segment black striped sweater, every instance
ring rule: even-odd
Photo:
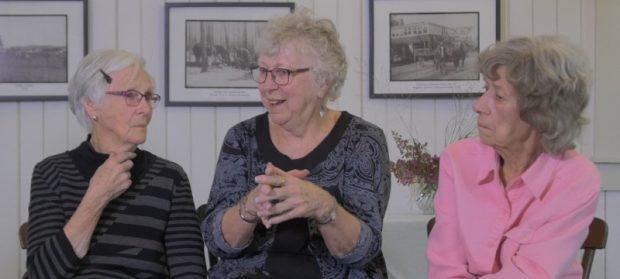
[[[179,165],[142,150],[137,150],[131,174],[134,183],[127,191],[107,205],[98,222],[87,255],[81,259],[76,256],[63,230],[64,226],[75,211],[86,191],[90,180],[96,169],[108,158],[106,154],[95,153],[86,140],[76,149],[48,157],[36,165],[33,172],[29,210],[27,278],[206,278],[206,272],[203,243],[195,211],[190,185],[186,174]]]

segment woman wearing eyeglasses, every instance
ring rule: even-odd
[[[252,69],[252,74],[257,83],[265,113],[237,124],[228,131],[223,143],[208,203],[207,216],[203,225],[203,232],[208,250],[221,259],[209,271],[209,277],[218,278],[387,278],[386,265],[380,249],[383,218],[388,202],[390,187],[389,159],[385,137],[380,128],[345,111],[337,111],[326,107],[327,102],[337,99],[346,75],[346,57],[333,23],[327,19],[314,20],[305,11],[272,20],[265,27],[257,44],[258,66]]]
[[[205,278],[206,272],[203,246],[189,182],[185,173],[179,165],[137,148],[146,141],[147,129],[154,107],[161,97],[153,92],[153,80],[144,67],[144,60],[139,56],[120,50],[97,50],[83,59],[69,85],[69,100],[71,109],[81,125],[89,131],[88,138],[75,149],[51,156],[36,165],[33,173],[29,211],[27,278]]]

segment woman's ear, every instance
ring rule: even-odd
[[[328,93],[331,86],[331,82],[326,80],[320,85],[317,95],[318,94],[319,99],[324,99],[327,94]]]
[[[83,106],[89,118],[94,119],[96,119],[98,116],[98,110],[96,105],[92,100],[88,99],[83,102]]]

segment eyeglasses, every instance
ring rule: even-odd
[[[271,73],[271,77],[273,82],[279,85],[287,85],[290,81],[290,77],[300,73],[307,72],[311,68],[291,69],[280,68],[276,68],[269,70],[263,67],[252,67],[251,71],[253,79],[258,83],[265,83],[268,73]]]
[[[161,97],[160,95],[156,94],[147,93],[147,94],[142,93],[136,90],[131,89],[126,91],[107,91],[104,93],[111,95],[124,97],[127,105],[130,106],[138,106],[142,99],[146,99],[151,107],[155,107],[158,102],[160,101]]]

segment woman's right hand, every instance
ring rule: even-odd
[[[132,159],[136,157],[135,153],[131,151],[125,150],[126,151],[112,152],[109,157],[102,165],[98,167],[90,181],[88,189],[86,193],[75,212],[64,227],[64,231],[72,246],[77,257],[82,259],[88,251],[93,232],[104,209],[110,201],[119,196],[129,188],[131,183],[130,171],[133,165]]]
[[[111,152],[108,159],[100,166],[97,169],[90,181],[89,190],[99,197],[104,197],[107,201],[111,201],[126,191],[130,186],[132,184],[130,171],[133,166],[133,162],[131,160],[136,157],[136,153],[129,151],[120,151],[118,152]]]

